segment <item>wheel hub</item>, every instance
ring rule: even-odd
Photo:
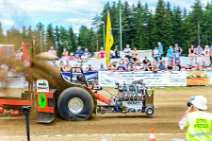
[[[83,109],[84,105],[83,101],[79,98],[77,97],[73,97],[75,98],[70,99],[68,103],[68,107],[71,112],[75,114],[76,114],[80,113]]]

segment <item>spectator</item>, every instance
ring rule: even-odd
[[[203,51],[204,56],[208,56],[206,57],[210,56],[210,49],[208,45],[206,45]]]
[[[98,51],[96,54],[96,59],[100,59],[100,55]]]
[[[81,72],[81,71],[78,64],[75,64],[73,70],[72,68],[72,72]]]
[[[71,71],[71,67],[68,60],[66,60],[66,65],[64,67],[64,72],[70,72]]]
[[[176,61],[175,65],[177,69],[177,71],[181,71],[181,67],[182,68],[179,61]]]
[[[189,53],[188,57],[189,56],[190,57],[194,57],[195,49],[193,45],[192,44],[188,51]]]
[[[60,61],[60,65],[59,68],[60,66],[60,71],[63,72],[64,72],[65,68],[64,70],[64,65],[63,61]]]
[[[113,61],[115,62],[112,62],[112,65],[115,69],[117,66],[117,61]]]
[[[124,66],[126,69],[127,71],[128,69],[128,67],[130,62],[128,58],[125,58],[124,62]]]
[[[83,61],[87,61],[88,57],[84,52],[82,56],[81,57],[82,62]]]
[[[195,49],[193,45],[192,44],[188,51],[189,53],[189,55],[188,55],[190,59],[191,63],[192,66],[193,64],[193,60],[195,56]]]
[[[163,50],[163,46],[160,41],[159,43],[158,41],[158,49],[159,59],[162,60]]]
[[[85,54],[87,58],[90,58],[91,57],[91,53],[88,51],[88,47],[87,49],[86,47],[83,54]]]
[[[132,52],[132,58],[135,62],[137,59],[138,53],[137,48],[134,48]]]
[[[131,49],[129,44],[127,44],[125,50],[124,48],[125,58],[126,56],[129,60],[131,57]]]
[[[198,56],[202,56],[203,54],[203,49],[199,44],[195,49],[195,54]]]
[[[160,70],[158,67],[156,62],[152,64],[152,69],[150,69],[154,72],[156,72]]]
[[[51,45],[50,50],[48,50],[48,54],[49,53],[56,56],[56,49],[55,51],[53,45],[52,47]],[[68,57],[68,54],[67,55]]]
[[[113,58],[119,58],[120,56],[118,46],[116,46],[114,50],[115,54],[115,57]]]
[[[170,62],[167,67],[167,70],[171,71],[172,69],[173,71],[173,67],[171,62]]]
[[[77,51],[76,49],[75,54],[78,54],[79,56],[80,59],[83,53],[83,49],[82,51],[81,46],[78,46]]]
[[[159,58],[159,54],[158,47],[155,47],[154,51],[153,49],[153,55],[154,59],[158,64]]]
[[[22,49],[20,48],[17,52],[15,56],[16,56],[16,59],[21,60],[23,55]]]
[[[143,70],[146,71],[151,71],[152,70],[152,66],[150,62],[149,64],[144,64],[144,66]]]
[[[123,62],[120,61],[119,64],[119,66],[115,69],[119,72],[124,72],[128,70],[124,67],[124,66]]]
[[[114,71],[115,69],[112,64],[108,64],[107,67],[107,71]]]
[[[135,66],[133,62],[130,62],[128,66],[128,71],[132,71],[136,70]]]
[[[173,47],[170,45],[168,50],[167,51],[168,63],[170,63],[170,61],[173,65],[174,54]]]
[[[110,58],[115,58],[115,52],[112,50],[110,50]]]
[[[72,53],[70,53],[69,60],[75,60],[74,54]]]
[[[176,50],[174,52],[174,62],[175,64],[178,60],[180,63],[180,54],[181,54],[178,50],[177,52],[177,48],[175,48]]]
[[[140,60],[136,60],[138,61],[135,61],[135,68],[137,71],[142,70],[143,70],[144,67],[141,61]]]
[[[68,57],[68,50],[67,52],[66,48],[64,48],[62,56],[63,54],[64,57]]]
[[[76,60],[80,60],[79,54],[75,54],[74,60],[75,59]]]
[[[150,61],[147,57],[146,55],[143,61],[143,64],[146,65],[146,64],[150,64]]]
[[[101,50],[99,52],[100,57],[102,60],[105,56],[105,52],[103,47],[101,47]]]
[[[100,69],[99,67],[98,71],[106,71],[106,69],[105,69],[103,64],[100,64]]]
[[[91,65],[90,63],[86,69],[86,72],[93,72],[94,70],[92,66]]]
[[[183,50],[182,49],[178,44],[179,43],[176,43],[174,49],[174,53],[180,53],[181,54]]]
[[[163,61],[165,60],[161,61],[159,66],[158,67],[161,71],[165,71],[166,70],[165,61]]]

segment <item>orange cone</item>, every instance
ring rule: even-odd
[[[156,141],[156,138],[154,132],[154,128],[152,128],[150,129],[149,140],[147,141]]]

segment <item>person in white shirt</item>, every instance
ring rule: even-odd
[[[159,58],[159,54],[158,47],[155,47],[154,51],[153,49],[153,55],[154,59],[158,64]]]
[[[124,48],[125,58],[126,56],[129,60],[130,59],[132,54],[131,53],[131,49],[129,44],[127,44],[125,50]]]

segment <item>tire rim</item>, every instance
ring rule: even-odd
[[[152,115],[153,114],[153,110],[151,108],[147,110],[148,115]]]
[[[84,105],[83,101],[79,98],[77,97],[73,97],[75,98],[70,99],[68,103],[68,107],[71,112],[75,114],[76,114],[80,113],[83,109]]]

